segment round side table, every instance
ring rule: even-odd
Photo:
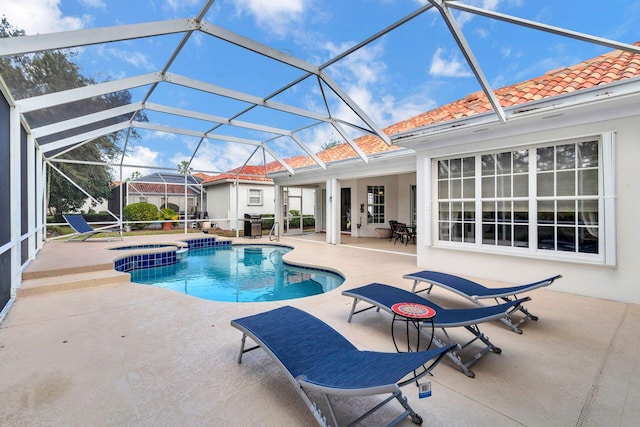
[[[409,325],[411,324],[416,328],[417,334],[416,351],[420,351],[420,322],[431,322],[431,338],[427,350],[429,349],[432,343],[434,331],[433,321],[436,311],[432,308],[423,304],[407,302],[399,302],[390,307],[394,314],[391,329],[392,337],[396,350],[400,352],[396,339],[394,330],[395,321],[405,322],[406,326],[405,331],[406,331],[407,351],[412,352],[410,336],[410,329]]]

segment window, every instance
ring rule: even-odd
[[[248,192],[248,205],[253,206],[259,206],[263,204],[262,201],[262,190],[256,189],[249,189]]]
[[[384,186],[368,186],[367,189],[368,213],[367,223],[381,224],[385,223],[385,195]]]
[[[584,140],[575,142],[556,144],[437,160],[434,164],[436,177],[437,242],[487,249],[493,247],[511,248],[515,251],[542,254],[562,254],[583,258],[599,254],[603,260],[601,240],[603,195],[601,182],[603,178],[602,157],[603,144],[597,140]]]
[[[516,247],[529,247],[528,223],[529,224],[528,190],[529,150],[517,151],[483,155],[479,158],[481,162],[482,214],[482,244]]]
[[[142,203],[147,203],[148,201],[147,197],[141,196],[139,198],[139,202]]]
[[[593,141],[537,149],[537,193],[538,219],[537,223],[538,249],[585,253],[598,253],[599,241],[599,166],[598,143]]]
[[[472,156],[438,161],[438,204],[439,240],[444,241],[466,242],[471,243],[475,242],[475,212],[476,208],[475,195],[475,160]]]

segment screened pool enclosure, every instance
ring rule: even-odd
[[[0,272],[0,320],[4,317],[21,282],[21,272],[46,241],[48,183],[53,176],[78,189],[110,214],[114,223],[122,224],[121,205],[113,209],[77,178],[64,173],[61,166],[81,164],[108,169],[114,182],[125,182],[131,170],[139,170],[144,175],[155,172],[177,172],[171,158],[153,163],[138,163],[132,153],[169,146],[187,159],[185,173],[214,175],[248,165],[263,165],[264,176],[294,175],[300,172],[330,172],[333,165],[317,156],[327,142],[346,144],[354,166],[371,162],[374,156],[365,154],[356,142],[360,138],[375,138],[389,145],[403,143],[393,139],[391,123],[404,118],[382,113],[386,106],[362,96],[358,86],[344,77],[346,65],[368,58],[363,53],[384,47],[402,51],[407,61],[386,63],[395,78],[386,85],[407,85],[406,92],[412,92],[412,83],[403,82],[403,72],[444,46],[460,56],[472,87],[486,95],[492,108],[490,115],[507,127],[512,117],[495,94],[492,82],[500,81],[495,74],[485,72],[484,64],[499,62],[499,57],[478,57],[474,43],[482,43],[467,27],[472,17],[515,40],[521,31],[540,33],[539,43],[589,44],[603,50],[618,49],[640,53],[639,46],[569,29],[573,23],[569,17],[556,18],[554,22],[566,22],[566,28],[471,5],[477,2],[430,0],[416,8],[416,2],[405,2],[396,8],[394,17],[383,12],[375,22],[364,22],[356,16],[335,19],[350,30],[349,40],[321,52],[318,45],[305,50],[295,40],[261,34],[256,26],[243,28],[230,19],[225,27],[217,24],[235,13],[224,2],[201,1],[188,17],[149,22],[143,17],[123,14],[121,25],[35,35],[17,35],[0,39],[0,59],[3,63],[0,85]],[[153,58],[152,69],[135,75],[123,70],[130,58],[122,56],[121,63],[109,63],[113,77],[70,87],[30,79],[20,88],[6,70],[20,70],[20,58],[42,53],[94,52],[111,47],[135,46],[144,51],[146,42],[156,44],[164,54]],[[82,157],[85,152],[106,137],[115,148],[98,160]],[[325,209],[338,211],[339,187],[327,185]],[[203,196],[185,193],[184,210],[201,208]],[[283,225],[282,190],[276,185],[276,221]],[[403,30],[408,27],[423,28],[423,40],[407,40]],[[236,72],[246,76],[240,84],[230,85],[228,76]],[[423,85],[443,84],[425,72]],[[468,85],[449,95],[452,100],[470,91]],[[335,230],[340,231],[340,215],[326,215],[336,220]],[[208,168],[210,158],[223,160]],[[360,7],[378,7],[364,1]]]

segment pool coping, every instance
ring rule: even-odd
[[[151,268],[175,264],[179,259],[179,255],[186,253],[189,249],[206,248],[220,246],[228,246],[232,245],[232,240],[220,240],[215,236],[207,236],[205,237],[196,237],[164,242],[156,242],[145,244],[118,245],[107,248],[111,250],[126,251],[121,255],[116,255],[113,259],[113,269],[119,272],[126,273],[141,268]],[[129,247],[133,249],[126,249]]]

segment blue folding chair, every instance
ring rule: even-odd
[[[261,348],[277,362],[309,408],[320,425],[326,425],[326,418],[322,413],[321,406],[327,406],[333,426],[340,425],[329,396],[353,397],[377,395],[391,393],[387,398],[367,411],[348,425],[358,423],[395,399],[405,410],[388,425],[396,425],[408,417],[416,424],[422,424],[422,418],[409,405],[400,388],[428,374],[449,350],[449,346],[432,350],[408,353],[387,353],[359,350],[340,334],[321,320],[303,311],[289,306],[230,321],[231,325],[243,332],[238,364],[242,362],[242,358],[245,353]],[[245,349],[245,341],[248,336],[258,345]],[[314,399],[313,394],[324,395],[324,404]]]
[[[510,301],[517,298],[518,294],[526,293],[539,288],[551,285],[556,280],[563,277],[558,275],[539,281],[518,286],[497,288],[488,288],[476,282],[454,275],[440,272],[424,270],[415,273],[403,275],[403,278],[407,279],[414,280],[413,291],[430,293],[434,285],[441,287],[462,296],[480,306],[484,305],[480,300],[489,299],[493,299],[497,302],[501,301]],[[529,312],[524,306],[519,306],[518,310],[525,315],[518,320],[507,317],[500,319],[505,325],[517,333],[523,333],[519,327],[524,322],[529,319],[537,321],[538,317]],[[428,289],[416,290],[417,285],[422,282],[429,283]]]
[[[377,283],[373,283],[365,286],[343,291],[342,295],[354,298],[348,322],[351,322],[353,315],[375,308],[383,310],[393,315],[393,306],[398,303],[407,303],[418,304],[429,307],[435,311],[435,315],[427,322],[421,322],[421,330],[425,332],[425,326],[432,328],[429,339],[439,348],[448,348],[452,343],[446,329],[457,327],[463,327],[474,335],[471,339],[457,348],[453,348],[447,353],[447,357],[466,375],[472,378],[476,375],[468,368],[490,351],[499,354],[503,351],[494,345],[485,334],[480,331],[478,324],[499,319],[506,316],[512,311],[518,309],[523,302],[528,301],[528,297],[493,306],[456,309],[450,309],[444,308],[425,298],[412,292],[392,286]],[[473,354],[463,354],[464,350],[477,340],[481,341],[485,345]],[[360,300],[371,305],[356,312],[356,306]],[[435,335],[433,329],[440,329],[445,336],[441,339]]]
[[[118,232],[120,236],[120,240],[123,240],[122,232],[122,228],[112,228],[118,226],[111,226],[95,229],[89,225],[81,214],[65,214],[63,216],[65,220],[74,230],[75,234],[67,240],[67,242],[74,240],[84,241],[95,235],[102,234],[107,234],[107,240],[110,241],[110,233]]]

